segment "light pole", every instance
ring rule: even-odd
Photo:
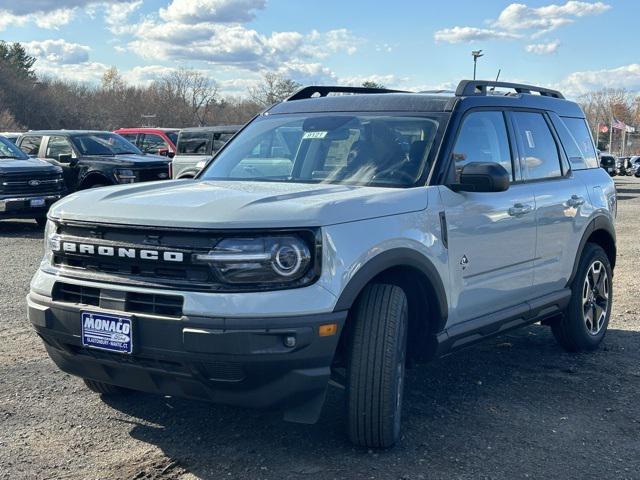
[[[476,78],[477,59],[481,57],[485,55],[483,53],[482,55],[482,50],[475,50],[471,52],[473,59],[474,63],[473,78],[474,81]]]

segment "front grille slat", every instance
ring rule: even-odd
[[[124,303],[114,303],[112,300],[109,304],[111,309],[123,310],[125,313],[151,314],[174,317],[181,317],[183,313],[183,297],[175,295],[151,294],[132,292],[124,292]],[[56,282],[52,294],[53,300],[80,305],[101,306],[101,298],[111,297],[101,290],[102,289],[60,282]]]
[[[39,194],[60,193],[64,188],[64,182],[60,174],[54,173],[36,173],[24,173],[4,174],[0,180],[0,192],[3,194]],[[39,185],[29,185],[30,181],[38,181]]]

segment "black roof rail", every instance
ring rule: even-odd
[[[315,96],[324,97],[331,93],[372,94],[395,93],[411,93],[406,91],[381,88],[358,87],[342,86],[308,86],[302,88],[287,98],[285,101],[290,101],[313,98]]]
[[[561,99],[565,98],[559,91],[551,89],[523,84],[495,81],[479,80],[462,80],[458,85],[456,92],[456,96],[488,95],[488,86],[492,89],[499,88],[507,88],[512,89],[519,93],[531,94],[532,92],[536,92],[543,96]]]

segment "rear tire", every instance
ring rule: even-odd
[[[349,339],[347,381],[347,402],[349,437],[352,442],[361,446],[373,448],[385,448],[393,446],[399,439],[406,355],[408,320],[408,309],[406,295],[400,287],[386,284],[373,284],[366,287],[356,305],[352,319],[352,331]]]
[[[552,331],[558,343],[568,352],[592,351],[598,348],[606,333],[610,317],[612,305],[612,269],[608,258],[604,250],[598,245],[591,243],[587,243],[582,254],[576,275],[571,285],[572,296],[563,318],[551,325]]]
[[[120,395],[127,393],[127,389],[106,383],[84,378],[84,382],[87,387],[92,391],[99,394],[111,396]]]

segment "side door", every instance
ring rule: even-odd
[[[69,190],[74,190],[78,184],[79,169],[77,165],[77,156],[68,138],[63,136],[49,136],[45,146],[44,157],[50,162],[62,168],[64,180],[66,185]]]
[[[536,205],[537,238],[536,245],[536,258],[534,268],[534,287],[541,296],[565,288],[572,268],[579,242],[589,217],[589,212],[585,212],[589,207],[587,186],[573,173],[557,132],[548,114],[544,112],[514,111],[511,114],[524,180],[533,188]]]
[[[470,162],[494,162],[503,166],[511,175],[512,183],[507,191],[494,193],[470,192],[456,192],[446,186],[439,186],[444,207],[448,236],[450,279],[450,314],[449,325],[470,320],[520,304],[534,296],[532,289],[536,234],[535,201],[531,185],[522,183],[512,133],[508,127],[505,111],[476,110],[467,114],[462,121],[452,151],[450,160],[455,169],[456,183],[463,167]]]

